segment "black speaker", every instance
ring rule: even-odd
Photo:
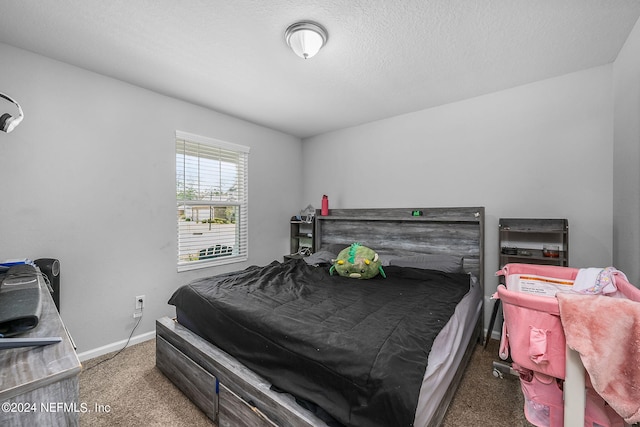
[[[55,259],[45,258],[34,260],[34,263],[38,266],[42,273],[48,277],[51,286],[53,290],[53,294],[52,295],[54,303],[58,311],[60,311],[60,264],[59,260]]]

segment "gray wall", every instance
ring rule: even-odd
[[[322,194],[329,195],[330,206],[335,208],[461,206],[486,206],[486,234],[485,280],[488,298],[498,284],[494,274],[498,267],[497,220],[501,217],[533,217],[568,218],[570,239],[570,264],[575,267],[612,265],[612,85],[612,65],[607,65],[439,107],[387,119],[303,140],[303,162],[305,170],[304,200],[319,205]]]
[[[62,260],[62,315],[82,353],[123,340],[131,332],[134,295],[146,294],[148,308],[136,335],[153,331],[155,318],[174,312],[165,302],[176,287],[194,278],[278,259],[288,250],[288,218],[309,203],[319,208],[322,194],[329,194],[331,208],[485,205],[486,209],[486,279],[488,297],[498,283],[492,272],[497,268],[497,225],[499,217],[567,217],[570,224],[571,265],[577,267],[615,265],[627,273],[634,284],[640,282],[640,171],[640,103],[640,58],[631,54],[640,48],[640,30],[637,25],[614,65],[607,65],[439,107],[326,134],[302,141],[284,134],[1,44],[0,90],[17,98],[25,110],[26,120],[11,134],[0,133],[0,258],[53,257]],[[250,146],[250,259],[248,263],[179,274],[175,271],[174,134],[176,129]],[[288,164],[288,169],[273,168],[274,164]]]
[[[638,21],[614,63],[614,124],[613,219],[614,258],[616,266],[626,273],[632,283],[640,285],[640,54],[640,21]]]
[[[288,218],[301,209],[301,192],[300,175],[301,142],[297,138],[164,96],[0,43],[0,91],[16,98],[25,111],[25,120],[10,134],[0,133],[0,258],[60,258],[62,273],[62,316],[81,353],[126,339],[133,326],[134,296],[146,294],[146,310],[135,335],[153,331],[155,319],[174,312],[166,302],[177,286],[199,276],[243,268],[250,264],[265,264],[288,253]],[[175,134],[176,129],[251,146],[249,185],[250,211],[250,258],[248,263],[183,273],[176,273]],[[10,104],[4,102],[2,111],[13,111]]]

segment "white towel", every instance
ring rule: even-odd
[[[608,267],[606,268],[587,268],[579,269],[573,287],[573,291],[584,294],[609,294],[614,293],[618,290],[615,284],[615,275],[620,274],[624,277],[624,274],[613,267]]]

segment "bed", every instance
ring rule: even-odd
[[[481,337],[484,288],[483,283],[484,209],[480,207],[457,208],[383,209],[333,209],[328,216],[316,216],[315,254],[310,258],[250,267],[241,271],[198,280],[179,288],[169,301],[176,306],[176,319],[164,318],[157,320],[156,365],[208,416],[222,426],[330,426],[393,425],[440,426],[475,345]],[[354,241],[375,249],[383,260],[385,275],[366,280],[351,279],[329,274],[327,259]]]

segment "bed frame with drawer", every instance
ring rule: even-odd
[[[296,403],[291,395],[272,391],[268,382],[223,351],[194,333],[173,319],[165,317],[156,321],[156,363],[158,368],[195,404],[221,427],[240,426],[292,426],[327,427],[326,423]],[[484,250],[484,207],[456,207],[452,208],[423,208],[333,209],[327,217],[316,213],[316,251],[331,244],[355,242],[374,248],[383,248],[387,251],[456,255],[464,257],[464,270],[477,278],[484,296],[483,254]],[[480,315],[456,372],[428,425],[439,426],[454,395],[476,344],[482,339],[483,323],[483,309]]]

